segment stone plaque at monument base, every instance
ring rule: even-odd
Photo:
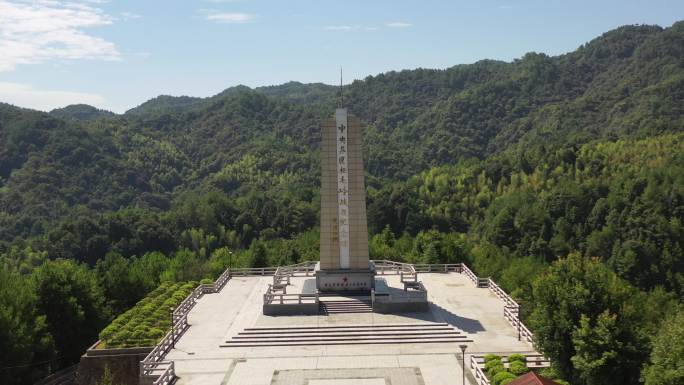
[[[365,269],[337,269],[317,270],[315,274],[316,278],[316,284],[317,288],[320,292],[343,291],[350,291],[348,292],[358,291],[367,292],[374,288],[375,280],[375,271],[371,268]]]
[[[321,292],[360,291],[370,291],[374,286],[374,270],[369,260],[367,223],[365,197],[364,174],[361,145],[362,141],[360,121],[349,114],[345,108],[338,108],[335,112],[335,117],[324,122],[322,129],[321,158],[321,217],[320,262],[317,267],[316,276],[317,289]]]

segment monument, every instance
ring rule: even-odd
[[[337,108],[334,117],[325,121],[322,126],[321,163],[320,261],[316,269],[316,287],[319,292],[368,292],[373,288],[375,283],[373,266],[369,259],[363,161],[361,145],[362,141],[360,121],[349,113],[346,108]]]

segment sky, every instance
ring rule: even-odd
[[[684,18],[684,1],[680,0],[394,0],[78,0],[0,0],[0,102],[46,111],[71,104],[84,103],[121,113],[159,95],[211,96],[229,87],[242,84],[252,87],[280,84],[289,81],[339,83],[339,68],[343,67],[345,83],[384,72],[418,68],[442,68],[489,59],[510,61],[532,51],[555,55],[569,52],[605,32],[625,24],[655,24],[666,27]]]

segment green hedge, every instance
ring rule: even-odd
[[[529,372],[529,368],[527,367],[525,363],[518,361],[511,361],[509,365],[508,371],[515,375],[515,376],[519,376]]]
[[[517,376],[511,373],[506,371],[502,371],[493,376],[492,380],[492,384],[495,385],[500,385],[504,380],[508,380],[508,379],[512,380],[516,378]]]
[[[197,285],[195,281],[184,283],[177,283],[165,282],[140,301],[132,308],[119,316],[109,325],[100,332],[99,337],[104,344],[103,348],[116,348],[153,346],[157,344],[170,329],[171,323],[170,309],[175,308],[188,296]]]
[[[488,354],[483,357],[485,362],[484,371],[492,383],[494,385],[506,384],[519,376],[528,372],[529,370],[526,365],[526,359],[524,355],[520,354],[513,354],[508,356],[509,368],[506,369],[500,356],[492,354]]]
[[[526,356],[522,354],[512,354],[508,356],[508,362],[510,363],[516,361],[523,362],[521,363],[526,364]]]

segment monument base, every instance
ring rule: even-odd
[[[317,265],[315,273],[317,290],[321,293],[340,292],[350,293],[351,292],[370,292],[375,286],[375,270],[372,262],[367,269],[329,269],[323,270],[319,269],[319,265]]]

